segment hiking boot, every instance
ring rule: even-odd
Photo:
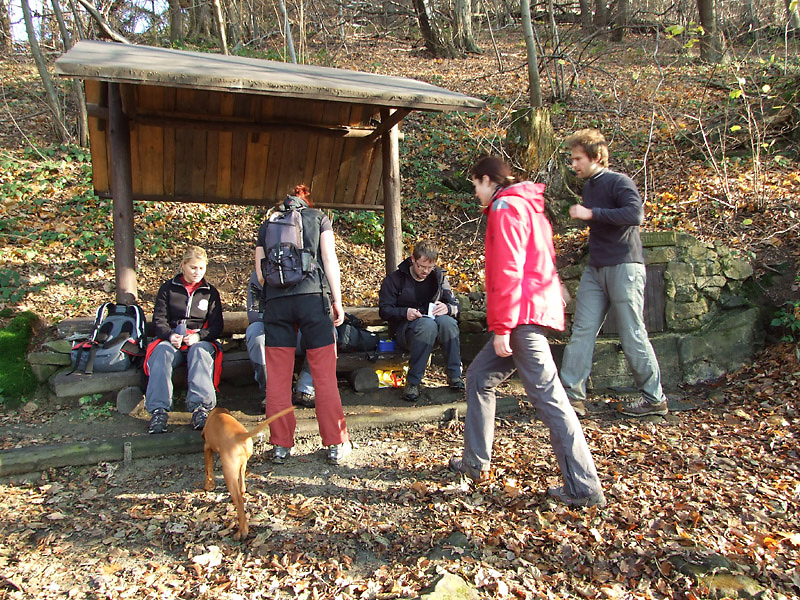
[[[327,459],[330,464],[337,465],[352,452],[352,443],[348,441],[336,445],[332,445],[327,448]]]
[[[293,405],[309,408],[315,408],[315,395],[310,393],[302,392],[295,391],[292,400]]]
[[[482,470],[471,467],[464,463],[463,458],[455,456],[450,459],[448,467],[453,472],[458,474],[465,475],[474,481],[477,482],[485,481],[489,479],[489,470]]]
[[[168,414],[166,410],[162,408],[158,408],[153,411],[148,427],[148,434],[159,434],[166,433],[167,431]]]
[[[402,395],[402,399],[409,402],[413,402],[417,401],[420,395],[420,386],[417,384],[406,384]]]
[[[651,403],[643,396],[626,403],[619,403],[617,406],[617,411],[624,415],[637,417],[644,416],[662,416],[668,414],[668,409],[666,399],[656,403]]]
[[[587,410],[583,401],[575,399],[569,399],[570,404],[577,415],[581,417],[586,416]]]
[[[465,391],[465,383],[463,377],[460,376],[449,379],[449,388],[454,391]]]
[[[202,430],[205,426],[209,411],[205,407],[202,406],[195,408],[192,414],[190,423],[194,430]]]
[[[287,459],[292,455],[292,448],[275,445],[273,447],[273,451],[272,462],[275,464],[284,464]]]
[[[600,491],[585,497],[573,497],[567,492],[565,486],[548,488],[547,493],[549,496],[571,507],[586,507],[597,506],[603,508],[606,504],[606,500],[602,491]]]

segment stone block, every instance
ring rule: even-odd
[[[667,300],[665,307],[665,313],[668,327],[672,327],[671,323],[678,321],[685,321],[689,319],[694,319],[706,314],[708,310],[708,304],[706,300],[700,299],[701,300],[690,302],[679,302]]]
[[[739,281],[744,280],[752,276],[754,271],[752,265],[748,262],[744,260],[736,258],[729,258],[722,262],[722,272],[727,278]]]
[[[716,379],[724,374],[735,370],[746,364],[764,344],[764,332],[759,308],[751,308],[723,313],[695,334],[683,337],[680,342],[679,349],[681,363],[684,374],[684,382],[691,384]]]
[[[60,368],[58,365],[44,364],[30,364],[31,370],[36,378],[40,383],[44,383],[48,381],[49,377],[55,373]]]
[[[432,586],[422,591],[420,596],[420,600],[477,600],[480,596],[475,588],[466,581],[457,575],[450,573],[444,573],[439,580],[435,582]]]
[[[56,340],[50,340],[45,342],[44,346],[50,350],[58,353],[65,354],[69,354],[72,349],[72,342],[68,340],[64,339],[60,339]]]
[[[645,262],[647,265],[654,264],[663,264],[671,262],[677,258],[677,251],[675,247],[670,247],[658,246],[660,247],[646,248],[644,250]]]
[[[665,293],[667,298],[680,302],[694,301],[697,297],[696,281],[693,267],[691,264],[675,261],[673,261],[667,264],[664,274]]]
[[[672,231],[667,231],[663,232],[641,232],[640,236],[643,247],[672,246],[676,246],[676,232]]]
[[[465,333],[479,333],[486,330],[486,324],[475,321],[465,321],[461,320],[459,324],[459,330],[462,334]]]
[[[70,355],[56,352],[30,352],[27,357],[27,361],[32,365],[48,365],[65,366],[71,364]]]
[[[481,323],[486,323],[486,311],[476,311],[467,309],[462,311],[460,315],[460,322],[469,321],[473,321]]]

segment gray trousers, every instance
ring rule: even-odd
[[[520,325],[511,332],[510,343],[513,353],[510,357],[498,357],[495,352],[491,338],[468,367],[466,382],[467,413],[465,422],[463,462],[474,469],[488,470],[491,462],[496,404],[496,388],[517,370],[528,397],[535,407],[537,415],[549,429],[551,443],[567,490],[573,497],[585,497],[600,491],[601,487],[595,465],[578,419],[559,380],[548,342],[541,328],[535,325]]]
[[[174,368],[186,363],[188,372],[187,376],[188,386],[185,403],[188,410],[192,411],[201,405],[209,410],[216,406],[216,393],[213,381],[214,358],[217,350],[210,342],[202,341],[190,346],[185,352],[178,349],[167,341],[162,341],[155,348],[148,359],[149,376],[146,393],[145,408],[151,413],[158,408],[171,411],[173,389],[172,376]]]
[[[577,293],[576,306],[571,338],[564,351],[560,374],[562,383],[569,397],[574,400],[586,400],[586,383],[591,371],[594,348],[597,336],[609,311],[613,310],[618,323],[620,343],[638,389],[648,402],[657,403],[665,399],[661,384],[660,368],[644,325],[643,312],[646,275],[645,266],[639,263],[625,263],[614,266],[597,268],[589,266],[583,273]]]
[[[437,341],[438,341],[444,355],[447,373],[450,379],[461,377],[462,371],[460,349],[460,337],[458,323],[454,317],[443,315],[432,318],[424,317],[401,323],[396,330],[395,338],[401,348],[410,352],[409,365],[406,381],[412,385],[419,385],[427,367],[430,356]]]

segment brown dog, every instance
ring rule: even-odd
[[[253,452],[253,444],[252,439],[262,431],[273,421],[293,411],[293,406],[274,414],[252,430],[248,430],[224,408],[216,407],[209,414],[202,435],[205,441],[204,449],[206,478],[204,488],[208,492],[215,488],[213,469],[213,453],[219,453],[225,483],[236,508],[238,517],[238,531],[233,538],[239,540],[247,537],[249,528],[244,506],[245,480],[247,463]]]

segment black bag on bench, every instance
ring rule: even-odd
[[[78,371],[88,374],[95,372],[114,372],[123,371],[138,363],[144,356],[146,347],[145,318],[143,311],[137,304],[127,305],[106,302],[97,309],[93,329],[90,337],[76,342],[71,351],[72,372]]]
[[[341,352],[356,352],[363,351],[370,352],[377,348],[379,340],[379,335],[366,329],[362,321],[349,313],[345,313],[345,318],[343,323],[337,327],[337,349]]]

